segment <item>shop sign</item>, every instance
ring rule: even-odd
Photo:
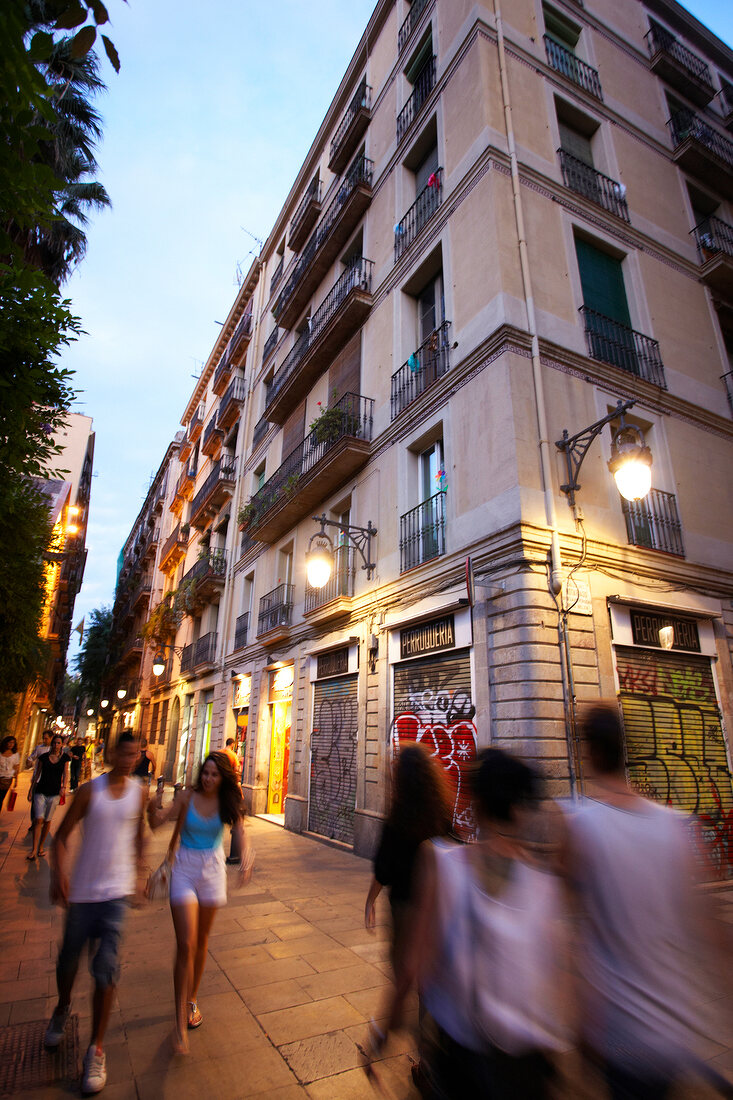
[[[455,626],[453,614],[428,622],[405,628],[400,631],[400,653],[401,659],[414,657],[455,647]]]
[[[635,609],[631,609],[630,617],[634,644],[661,649],[668,648],[662,644],[661,630],[671,627],[673,632],[671,649],[697,652],[701,651],[698,627],[696,620],[682,618]]]
[[[292,697],[292,690],[294,679],[294,670],[292,664],[270,672],[269,697],[269,702],[288,702]]]
[[[333,676],[348,674],[349,658],[349,646],[339,649],[317,655],[317,678],[320,679]]]
[[[251,695],[251,675],[248,674],[234,681],[232,706],[236,709],[249,707]]]

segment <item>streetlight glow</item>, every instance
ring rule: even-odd
[[[165,669],[165,661],[163,653],[158,653],[155,657],[152,666],[152,672],[156,677],[161,675]]]
[[[94,712],[95,711],[91,708],[89,708],[86,713],[87,713],[88,718],[89,717],[93,716]]]
[[[109,700],[107,698],[104,698],[100,701],[100,705],[102,709],[103,709],[107,708],[109,704]]]
[[[306,574],[309,585],[315,589],[322,589],[329,581],[333,565],[333,550],[330,540],[327,536],[318,540],[314,549],[309,549],[306,554]]]
[[[126,697],[127,691],[125,688],[119,688],[116,692],[118,699],[122,700]]]
[[[612,446],[612,457],[608,464],[620,493],[626,500],[635,501],[643,499],[651,490],[651,475],[652,455],[650,450],[645,444],[641,431],[634,425],[623,425],[614,435]]]

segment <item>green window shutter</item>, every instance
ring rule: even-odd
[[[602,315],[631,328],[631,322],[625,290],[621,262],[613,257],[583,240],[576,238],[575,245],[583,296],[584,305]]]

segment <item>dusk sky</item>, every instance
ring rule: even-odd
[[[226,0],[216,5],[181,5],[170,0],[113,0],[108,6],[113,22],[110,34],[121,56],[121,72],[117,76],[105,60],[101,68],[109,90],[98,102],[106,133],[98,152],[101,180],[112,197],[113,209],[95,217],[88,230],[88,255],[63,289],[87,334],[65,354],[62,363],[76,372],[77,410],[93,417],[96,443],[84,586],[76,600],[74,625],[93,608],[113,602],[117,558],[169,441],[177,430],[192,387],[235,298],[237,266],[246,274],[259,248],[254,238],[266,239],[370,17],[376,0],[269,0]],[[733,41],[732,0],[696,0],[685,6],[730,45]],[[71,659],[79,638],[72,632]]]

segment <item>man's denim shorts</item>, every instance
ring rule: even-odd
[[[84,947],[88,942],[90,954],[94,951],[90,967],[97,988],[107,988],[118,983],[120,971],[119,949],[128,903],[126,897],[98,902],[71,903],[68,908],[64,937],[57,962],[57,974],[59,978],[65,975],[74,976]]]
[[[50,821],[59,802],[60,796],[48,796],[36,793],[33,797],[33,816],[34,820],[45,820]]]

